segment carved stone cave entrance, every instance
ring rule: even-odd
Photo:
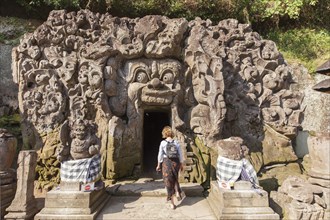
[[[143,159],[142,160],[143,164],[142,165],[142,176],[149,177],[157,178],[161,178],[161,175],[156,173],[155,168],[157,165],[157,158],[160,141],[162,140],[161,132],[164,126],[170,125],[170,118],[169,113],[165,112],[153,111],[144,111],[143,132],[143,140],[142,155]]]

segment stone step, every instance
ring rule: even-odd
[[[248,214],[250,215],[242,214],[234,214],[230,215],[222,215],[220,218],[220,220],[267,220],[279,220],[279,216],[276,214],[262,214],[264,215],[256,214]]]
[[[274,211],[269,207],[233,207],[229,208],[225,208],[222,210],[222,214],[224,215],[239,214],[248,214],[246,215],[256,214],[260,215],[261,214],[274,214]]]
[[[211,194],[210,199],[213,200],[217,200],[217,198],[223,198],[224,204],[223,202],[223,207],[268,207],[269,205],[268,194],[266,191],[262,190],[258,193],[254,190],[231,190],[223,189],[219,188],[217,183],[213,180],[211,183]]]
[[[224,207],[262,207],[269,206],[269,202],[267,192],[262,195],[260,195],[252,190],[242,190],[238,191],[234,190],[233,191],[225,192],[223,194],[224,203]]]
[[[119,196],[138,196],[161,197],[166,197],[167,194],[163,181],[158,180],[160,181],[143,182],[139,181],[128,183],[120,183],[108,186],[106,190],[112,195]],[[204,190],[202,186],[198,184],[190,183],[180,183],[181,189],[185,192],[186,196],[195,197],[202,197],[204,196],[203,192]]]
[[[100,197],[101,196],[106,193],[104,190],[93,191],[91,192],[73,191],[69,191],[54,190],[50,191],[46,194],[45,203],[45,207],[50,208],[57,208],[61,207],[66,208],[87,208],[92,206],[90,205],[95,204],[95,203]]]

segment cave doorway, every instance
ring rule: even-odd
[[[168,112],[163,112],[149,111],[144,113],[143,136],[143,176],[152,178],[157,179],[162,178],[161,173],[156,173],[155,169],[157,165],[157,160],[159,145],[162,139],[163,139],[161,134],[162,130],[165,126],[170,125],[170,118]]]

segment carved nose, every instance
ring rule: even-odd
[[[155,89],[157,89],[161,87],[162,85],[161,81],[157,78],[153,78],[150,83],[151,86]]]

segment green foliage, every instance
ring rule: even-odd
[[[0,128],[4,128],[6,129],[15,136],[17,137],[21,136],[20,122],[21,118],[19,114],[15,114],[11,115],[5,116],[0,117]]]
[[[264,0],[255,0],[252,4],[252,11],[255,15],[259,15],[262,19],[277,17],[289,16],[289,18],[296,19],[299,17],[302,8],[307,6],[305,5],[314,5],[319,1],[317,0]]]
[[[79,6],[80,0],[16,0],[19,4],[26,8],[28,11],[32,11],[42,6],[50,6],[54,8],[54,9],[73,8],[79,8]]]
[[[87,8],[95,12],[103,13],[108,12],[114,16],[134,18],[152,14],[164,15],[171,18],[178,17],[184,17],[188,20],[193,20],[196,16],[205,20],[209,19],[216,23],[223,19],[230,18],[234,18],[243,23],[251,23],[254,30],[274,40],[287,59],[295,59],[304,64],[310,71],[314,71],[319,63],[329,58],[329,39],[330,21],[329,23],[330,11],[330,0],[256,0],[252,1],[246,0],[71,0],[15,0],[28,9],[37,11],[39,13],[49,13],[40,9],[45,6],[55,9],[78,10]],[[0,41],[4,40],[5,36],[0,35]],[[286,32],[283,30],[291,30]]]
[[[27,32],[31,32],[35,30],[37,26],[41,25],[40,21],[31,21],[33,20],[28,21],[15,17],[1,17],[0,15],[0,26],[4,28],[7,31],[0,31],[0,43],[3,43],[12,45],[16,45],[19,43],[19,39],[23,34]]]
[[[303,64],[311,73],[315,72],[316,68],[325,62],[330,59],[330,31],[323,29],[313,29],[305,28],[303,29],[293,29],[285,31],[281,30],[275,30],[268,33],[265,38],[273,40],[277,45],[279,49],[283,54],[286,60],[290,62],[298,62]]]
[[[95,12],[103,13],[108,12],[115,16],[136,17],[140,17],[151,14],[155,14],[164,15],[170,17],[184,17],[188,20],[192,20],[196,17],[200,17],[203,19],[209,19],[216,23],[225,18],[234,18],[242,22],[248,22],[254,24],[255,27],[259,27],[261,23],[266,22],[266,28],[269,23],[279,26],[283,20],[288,25],[292,23],[297,24],[297,22],[301,24],[326,24],[330,14],[330,0],[256,0],[252,1],[246,0],[14,0],[28,11],[33,11],[38,14],[47,13],[52,9],[65,9],[70,10],[89,9]],[[50,10],[41,10],[45,7]]]

